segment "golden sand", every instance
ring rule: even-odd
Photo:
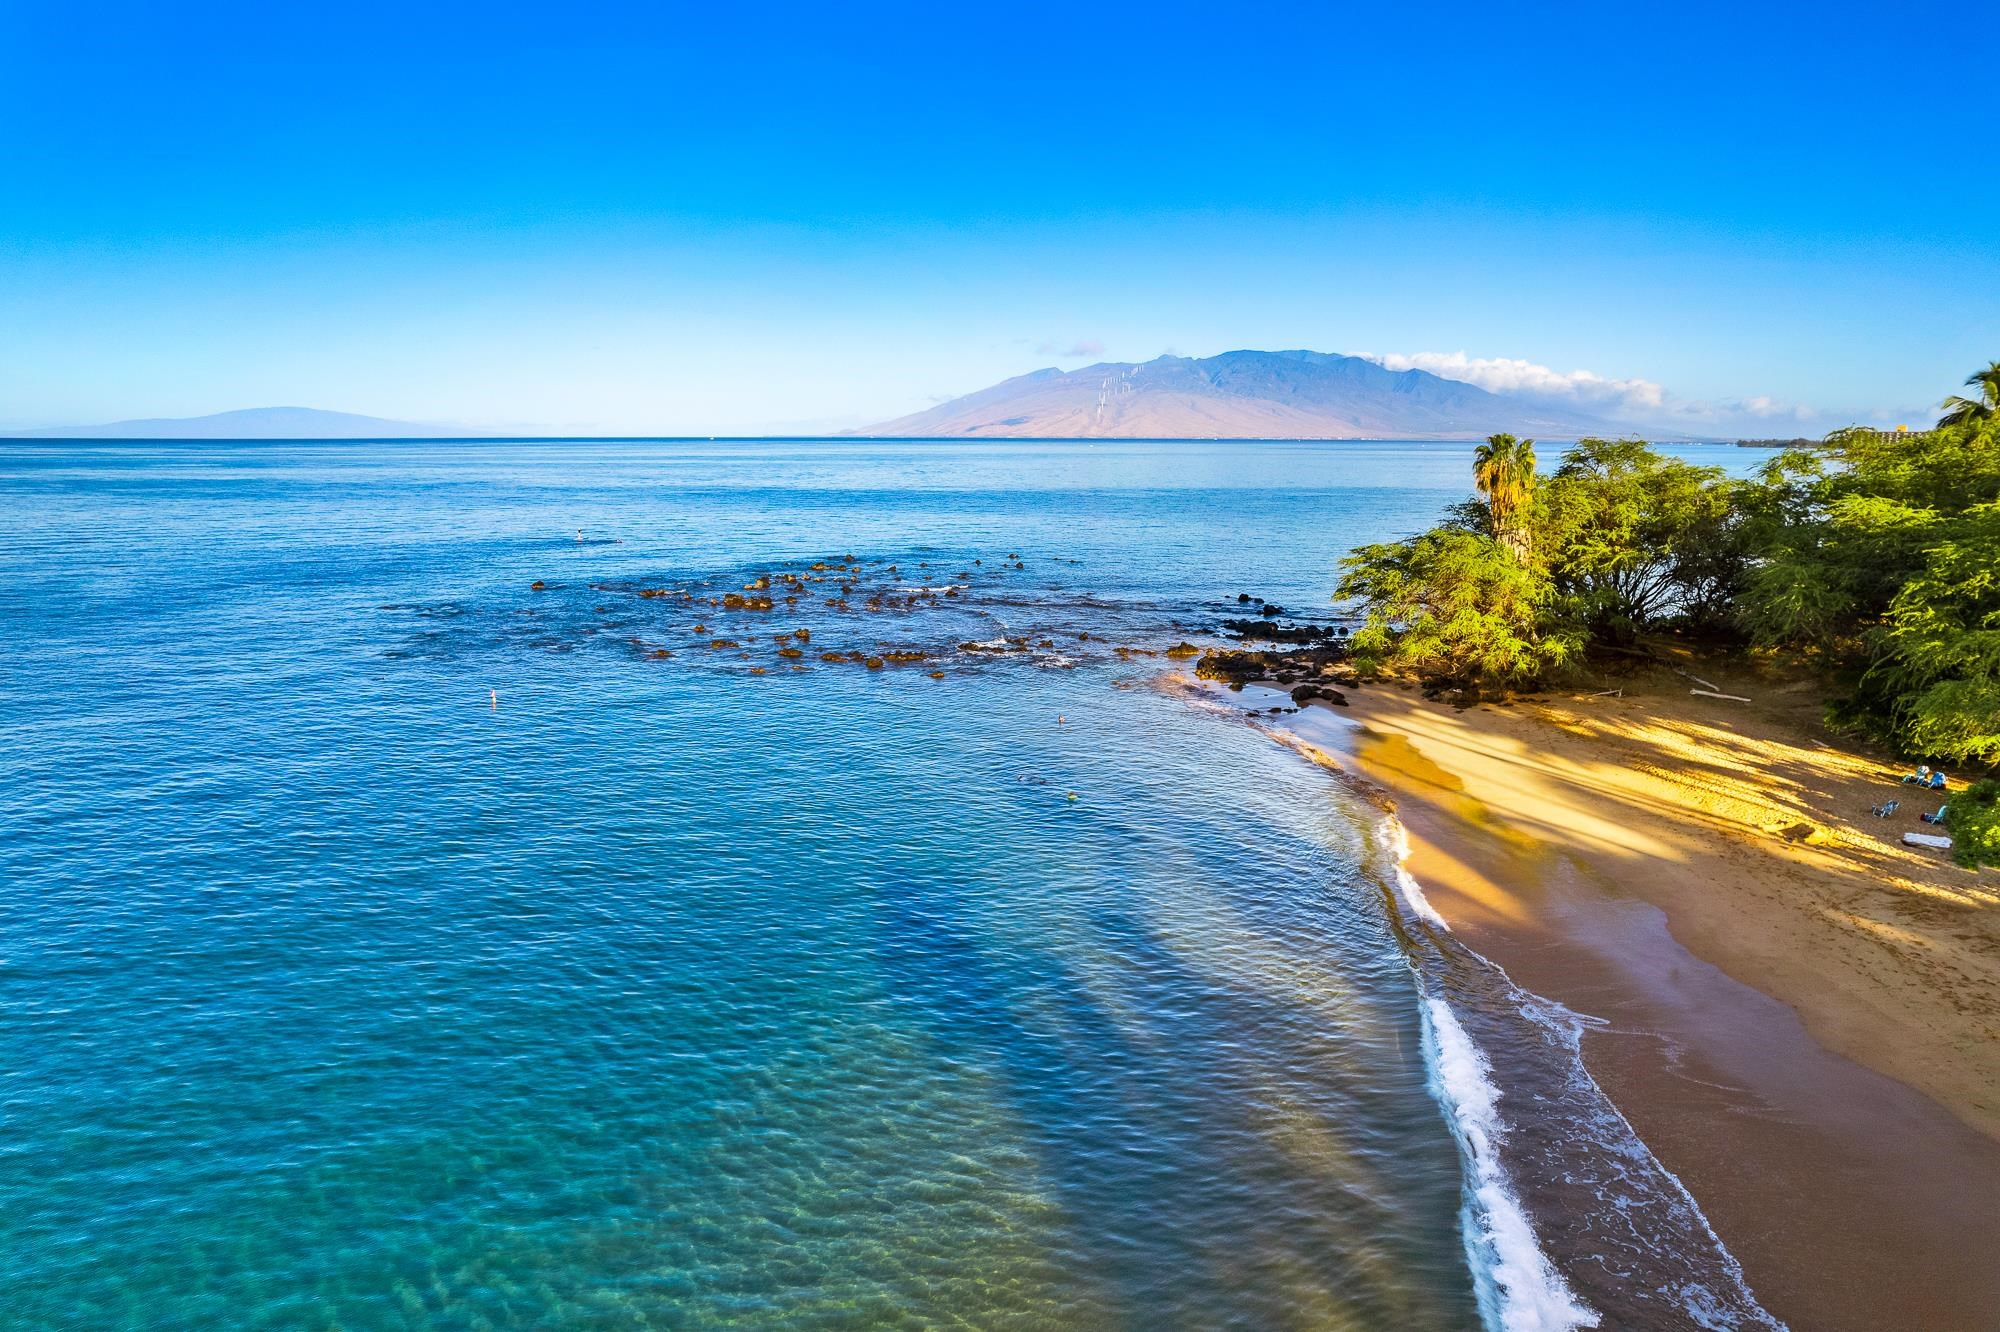
[[[1585,1062],[1663,1162],[1686,1182],[1768,1306],[1796,1328],[1999,1326],[2000,1188],[2000,872],[1961,870],[1943,854],[1899,845],[1938,798],[1897,784],[1898,767],[1825,733],[1812,687],[1701,667],[1696,672],[1750,704],[1690,695],[1688,681],[1662,670],[1621,681],[1623,695],[1561,695],[1458,710],[1391,686],[1356,691],[1347,710],[1312,706],[1284,724],[1390,795],[1411,837],[1410,869],[1455,931],[1529,988],[1607,1022],[1585,1040]],[[1870,806],[1899,799],[1894,817],[1874,819]]]

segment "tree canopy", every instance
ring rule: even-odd
[[[2000,770],[2000,361],[1968,380],[1981,390],[1935,430],[1886,432],[1856,428],[1780,453],[1748,481],[1662,454],[1643,441],[1587,439],[1564,451],[1552,472],[1537,474],[1532,442],[1496,435],[1478,450],[1474,481],[1485,502],[1456,506],[1438,526],[1409,539],[1358,548],[1345,559],[1337,597],[1357,604],[1365,619],[1353,642],[1363,667],[1405,669],[1433,684],[1472,689],[1535,687],[1569,675],[1592,649],[1628,647],[1644,635],[1670,632],[1796,652],[1819,666],[1833,688],[1829,720],[1921,758]]]

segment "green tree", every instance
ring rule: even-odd
[[[2000,414],[2000,360],[1966,378],[1966,386],[1976,388],[1979,392],[1972,398],[1956,395],[1946,398],[1942,405],[1945,414],[1938,422],[1939,427],[1956,426],[1991,419]]]
[[[1547,575],[1528,566],[1495,538],[1447,525],[1402,541],[1360,547],[1342,562],[1345,573],[1336,597],[1358,599],[1367,609],[1366,621],[1350,640],[1359,666],[1370,671],[1392,666],[1409,670],[1434,686],[1529,686],[1563,670],[1580,657],[1584,635],[1558,611]]]
[[[1769,466],[1740,499],[1754,557],[1737,610],[1742,624],[1761,643],[1811,649],[1820,655],[1838,692],[1828,711],[1830,720],[1918,755],[1958,762],[2000,763],[2000,568],[2000,418],[1974,419],[1920,433],[1856,429],[1834,433],[1816,450],[1790,452]]]
[[[2000,503],[1980,505],[1950,520],[1933,522],[1934,540],[1923,553],[1924,566],[1895,593],[1880,624],[1869,636],[1870,659],[1856,693],[1879,713],[1889,732],[1914,753],[2000,766]]]
[[[1536,485],[1536,459],[1533,440],[1502,433],[1489,436],[1474,452],[1474,483],[1488,505],[1491,533],[1524,564],[1531,554],[1532,540],[1525,517]]]
[[[1679,619],[1714,628],[1740,587],[1747,570],[1733,488],[1719,468],[1701,467],[1661,455],[1643,441],[1585,439],[1569,450],[1542,492],[1535,519],[1538,546],[1555,582],[1555,591],[1580,609],[1596,637],[1621,643]]]

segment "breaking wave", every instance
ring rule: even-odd
[[[1515,985],[1502,969],[1457,939],[1407,869],[1408,835],[1393,814],[1384,815],[1377,834],[1407,953],[1418,980],[1430,1082],[1461,1151],[1466,1177],[1461,1223],[1480,1309],[1490,1332],[1567,1332],[1582,1328],[1783,1329],[1751,1294],[1741,1270],[1680,1180],[1662,1165],[1591,1076],[1582,1058],[1581,1037],[1594,1021]]]

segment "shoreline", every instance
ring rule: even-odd
[[[1687,698],[1684,684],[1639,681],[1617,699],[1560,699],[1457,711],[1388,685],[1352,691],[1350,708],[1313,707],[1268,721],[1390,795],[1410,842],[1409,871],[1456,935],[1530,991],[1599,1020],[1582,1039],[1584,1065],[1663,1165],[1684,1183],[1768,1310],[1797,1329],[1994,1326],[2000,1304],[2000,1219],[1990,1206],[2000,1180],[2000,882],[1892,845],[1919,802],[1878,830],[1844,813],[1894,795],[1884,766],[1835,747],[1805,722],[1796,696],[1753,709]],[[1281,692],[1250,686],[1259,705],[1289,703]],[[1771,694],[1768,684],[1745,681],[1727,692]]]

